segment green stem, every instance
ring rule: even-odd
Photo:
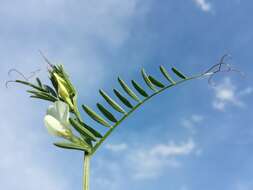
[[[84,159],[83,174],[83,190],[89,190],[89,183],[90,167],[90,163],[91,155],[90,155],[87,153],[85,153],[84,155]]]

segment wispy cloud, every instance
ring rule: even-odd
[[[114,152],[118,152],[126,150],[128,147],[128,145],[124,143],[120,143],[122,144],[106,144],[105,147],[107,149]]]
[[[251,87],[248,87],[242,90],[238,90],[235,84],[233,84],[230,78],[224,78],[218,85],[213,87],[214,92],[215,96],[212,103],[213,107],[218,110],[223,111],[225,110],[226,106],[231,105],[238,106],[236,107],[241,107],[245,106],[245,104],[242,99],[245,96],[252,94],[252,90],[253,91]]]
[[[170,168],[176,169],[177,167],[182,167],[183,163],[179,159],[179,158],[193,154],[197,151],[195,141],[191,138],[186,141],[180,143],[176,143],[172,141],[168,143],[162,143],[148,146],[138,145],[131,146],[131,148],[125,149],[119,157],[115,158],[115,153],[110,159],[108,156],[104,157],[100,157],[93,163],[95,167],[93,168],[94,182],[96,185],[96,189],[105,188],[115,190],[123,187],[125,182],[126,177],[128,178],[127,182],[131,181],[131,183],[139,182],[143,180],[147,180],[159,177],[162,173]]]
[[[137,149],[132,155],[131,153],[128,159],[131,164],[133,168],[132,168],[134,175],[133,177],[136,179],[140,179],[155,178],[159,176],[165,168],[170,167],[177,167],[181,166],[181,164],[176,158],[179,156],[184,156],[188,155],[193,152],[196,146],[193,140],[189,139],[188,141],[180,144],[175,144],[173,141],[167,144],[159,144],[152,147],[148,149]]]
[[[206,0],[193,0],[193,1],[202,11],[206,12],[210,12],[212,9],[212,7],[211,3]]]
[[[187,118],[183,118],[181,121],[181,125],[186,128],[190,130],[193,133],[195,133],[195,126],[203,122],[204,118],[205,117],[199,114],[192,114],[191,116]]]

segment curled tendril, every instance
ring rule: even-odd
[[[25,76],[23,73],[18,70],[14,68],[12,70],[11,68],[8,72],[8,75],[10,78],[12,73],[16,73],[20,76],[26,81],[28,81],[32,78],[39,72],[40,72],[40,69],[38,69],[34,71],[31,72],[29,76]],[[14,80],[9,80],[5,82],[5,87],[8,88],[9,83],[13,83],[17,81]]]
[[[241,71],[234,68],[229,64],[224,61],[228,58],[232,59],[231,55],[227,54],[226,54],[222,56],[219,62],[211,67],[206,71],[203,74],[203,76],[207,76],[209,77],[208,79],[208,83],[213,86],[214,85],[215,85],[213,81],[212,83],[213,78],[217,73],[226,72],[236,72],[242,75],[243,77],[244,75],[245,74],[241,72]]]
[[[14,73],[18,74],[20,76],[26,81],[28,82],[28,81],[36,75],[37,75],[37,73],[41,71],[41,69],[37,69],[37,70],[31,72],[29,76],[25,76],[23,73],[18,70],[14,68],[12,70],[11,68],[8,72],[8,76],[11,77],[11,74]],[[52,68],[54,66],[43,53],[40,49],[39,52],[42,57],[49,67]],[[17,81],[13,80],[9,80],[5,82],[5,87],[8,88],[9,83],[14,83]]]

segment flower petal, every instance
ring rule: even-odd
[[[47,110],[47,115],[51,115],[53,117],[58,118],[56,119],[60,118],[57,110],[56,109],[55,104],[51,105],[50,105]]]
[[[60,117],[56,119],[58,119],[65,124],[68,124],[69,114],[69,106],[65,103],[61,101],[57,101],[56,103],[55,101],[56,108],[59,116]]]
[[[44,119],[44,122],[47,129],[50,134],[56,136],[65,136],[66,134],[66,130],[68,130],[67,128],[56,119],[50,115],[46,115]]]

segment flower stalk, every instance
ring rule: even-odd
[[[89,184],[90,168],[90,163],[91,155],[87,154],[89,153],[84,153],[84,158],[83,173],[83,190],[89,190]]]

